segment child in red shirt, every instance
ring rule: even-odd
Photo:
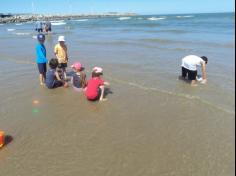
[[[101,79],[101,77],[103,74],[103,69],[99,67],[94,67],[92,73],[92,78],[88,81],[87,86],[87,88],[85,94],[88,100],[93,101],[97,100],[101,101],[105,101],[108,100],[104,98],[105,85],[109,85],[109,83]]]

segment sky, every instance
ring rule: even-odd
[[[120,13],[128,12],[132,12],[140,14],[165,14],[198,13],[231,12],[235,12],[235,0],[6,0],[0,0],[5,2],[0,4],[0,13],[29,13],[52,14],[79,14],[86,13],[84,14],[94,13],[117,12],[122,12]]]

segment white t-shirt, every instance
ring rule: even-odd
[[[197,66],[202,66],[200,65],[206,62],[201,58],[197,56],[193,55],[191,55],[184,57],[182,60],[182,67],[183,67],[189,70],[195,71],[197,70]]]

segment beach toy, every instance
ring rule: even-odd
[[[39,109],[35,108],[33,108],[32,111],[34,114],[39,113]]]
[[[5,133],[2,131],[0,131],[0,147],[1,149],[4,145],[5,139]]]
[[[38,100],[34,100],[33,103],[34,104],[36,105],[40,103],[39,102]]]

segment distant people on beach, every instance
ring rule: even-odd
[[[46,85],[49,89],[53,89],[64,86],[64,87],[68,87],[68,85],[66,81],[60,78],[60,76],[58,72],[57,73],[57,68],[59,64],[58,61],[58,59],[54,58],[53,58],[49,61],[49,65],[50,69],[47,71],[46,78],[46,82],[45,80]]]
[[[75,91],[81,91],[85,89],[87,85],[86,76],[85,72],[84,74],[84,69],[81,63],[79,62],[75,62],[71,67],[73,70],[74,71],[71,76],[71,81],[72,87],[73,87]]]
[[[203,84],[206,84],[207,82],[206,65],[208,62],[208,58],[204,56],[200,57],[195,55],[190,55],[185,57],[182,60],[182,77],[183,79],[187,79],[192,82],[191,83],[192,86],[196,86],[197,85],[197,81],[199,81]],[[202,78],[199,78],[198,75],[197,67],[200,66],[201,66],[202,70]]]
[[[43,23],[41,21],[37,21],[35,25],[35,29],[38,33],[42,33],[43,31]]]
[[[44,32],[48,33],[51,32],[52,32],[52,26],[50,21],[46,21],[44,27]]]
[[[66,73],[67,64],[69,59],[68,58],[67,47],[65,43],[65,37],[63,36],[59,36],[58,38],[58,42],[60,43],[56,44],[56,45],[54,49],[54,54],[55,52],[56,57],[58,60],[59,65],[58,67],[62,69],[64,76],[65,80],[67,78]]]
[[[46,49],[44,45],[45,39],[45,35],[41,34],[38,34],[37,38],[38,40],[38,44],[36,46],[36,62],[38,67],[39,73],[39,75],[40,85],[44,85],[45,79],[46,79],[47,65],[48,59],[47,61],[46,54]]]
[[[110,83],[106,82],[101,78],[103,74],[103,69],[99,67],[94,67],[92,71],[92,78],[88,80],[87,86],[85,94],[88,100],[93,101],[99,100],[100,101],[105,101],[108,100],[104,97],[105,93],[105,86],[108,86],[109,84]]]

